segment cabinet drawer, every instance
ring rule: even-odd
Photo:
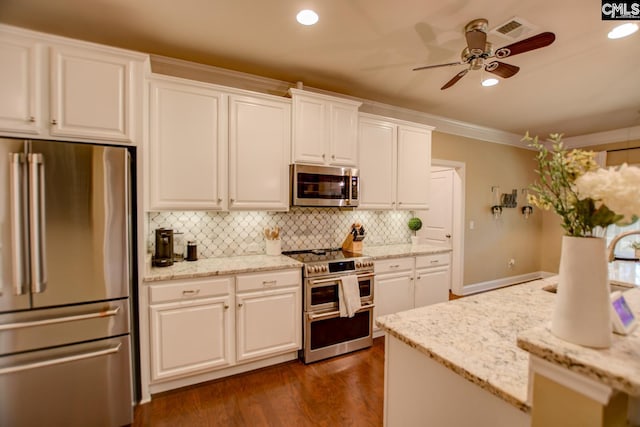
[[[236,291],[239,292],[277,288],[289,286],[301,286],[301,270],[297,269],[292,270],[271,272],[264,272],[241,275],[236,276]]]
[[[436,267],[443,265],[448,265],[450,262],[450,253],[442,253],[436,254],[416,257],[416,268]]]
[[[155,284],[150,286],[150,304],[177,300],[202,298],[229,294],[231,291],[232,279],[228,277],[215,279],[195,279],[186,281],[174,282],[166,282],[162,284]]]
[[[414,257],[409,257],[407,258],[398,258],[375,261],[374,266],[374,270],[376,274],[391,273],[401,271],[412,270],[414,267]]]

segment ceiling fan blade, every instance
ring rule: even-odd
[[[455,62],[440,64],[425,66],[418,67],[413,69],[413,71],[423,70],[428,69],[443,67],[449,66],[460,65],[464,64],[464,62],[457,61],[459,62]]]
[[[471,55],[481,55],[484,51],[486,45],[488,21],[485,19],[477,19],[472,21],[465,26],[465,36],[468,48]]]
[[[503,58],[516,55],[547,46],[553,43],[555,39],[555,34],[550,32],[544,32],[539,34],[512,44],[498,49],[495,51],[494,56],[498,58]]]
[[[467,74],[469,70],[465,69],[457,74],[440,89],[443,90],[448,88],[452,86],[456,83],[463,77]]]
[[[497,75],[503,78],[507,78],[511,77],[517,73],[521,69],[517,66],[516,66],[498,61],[493,61],[485,66],[485,70],[492,73]]]

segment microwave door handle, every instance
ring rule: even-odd
[[[352,171],[353,170],[349,169],[348,178],[348,198],[346,202],[347,207],[348,206],[351,205],[352,197]]]
[[[9,153],[10,171],[10,189],[11,244],[12,270],[12,279],[14,286],[14,295],[25,295],[26,271],[25,245],[24,194],[24,178],[23,174],[24,162],[24,153]],[[0,281],[0,295],[2,295],[2,284]]]
[[[46,267],[44,262],[45,236],[45,197],[44,162],[43,155],[39,153],[28,153],[29,173],[29,196],[31,208],[29,218],[30,225],[31,269],[31,289],[33,293],[42,293],[46,287]]]

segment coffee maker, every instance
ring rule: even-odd
[[[173,237],[173,229],[160,228],[155,230],[155,253],[153,261],[153,266],[162,267],[171,266],[173,263],[174,248]]]

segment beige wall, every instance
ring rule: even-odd
[[[528,149],[492,143],[443,133],[435,131],[432,138],[432,158],[464,162],[466,170],[465,189],[465,225],[464,270],[463,284],[466,285],[535,272],[541,269],[540,257],[542,238],[542,218],[539,210],[535,210],[533,216],[526,221],[520,211],[521,205],[513,209],[504,209],[500,220],[494,220],[490,211],[492,186],[500,186],[503,193],[510,193],[512,189],[517,189],[520,196],[521,189],[526,188],[535,180],[534,167],[534,153]],[[512,257],[517,262],[513,268],[508,268],[508,262]],[[471,220],[476,224],[473,230],[468,227]]]

